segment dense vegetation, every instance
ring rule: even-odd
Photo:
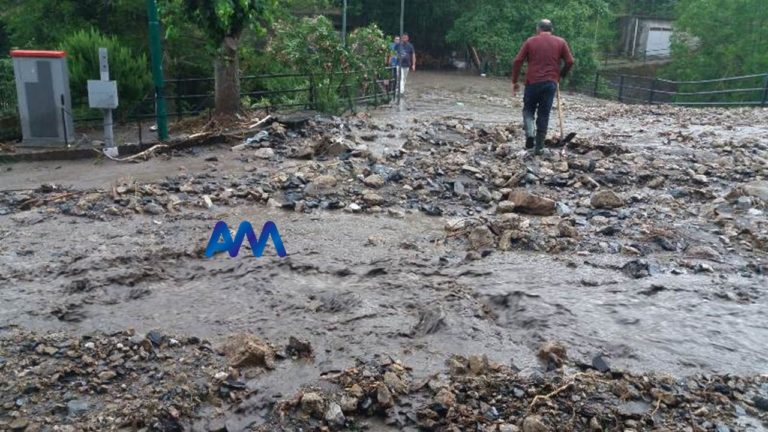
[[[768,72],[768,8],[763,7],[765,0],[716,1],[706,0],[543,0],[536,2],[501,0],[405,0],[404,25],[420,53],[420,63],[425,66],[441,66],[453,52],[464,61],[474,49],[485,72],[508,75],[512,58],[525,38],[533,34],[536,21],[545,16],[553,21],[556,33],[567,38],[578,62],[570,81],[577,83],[591,80],[601,53],[616,50],[619,40],[618,17],[628,14],[677,18],[677,36],[673,47],[674,63],[662,73],[674,79],[696,79]],[[266,80],[259,78],[240,80],[239,76],[298,71],[319,73],[360,70],[383,59],[384,39],[389,39],[400,29],[400,2],[396,0],[348,0],[350,29],[362,29],[350,32],[347,48],[338,45],[341,0],[158,0],[164,31],[164,69],[167,78],[216,76],[216,108],[221,112],[233,112],[242,104],[264,104],[263,91],[298,88],[311,85],[326,109],[339,108],[345,96],[340,90],[360,83],[341,83],[329,76],[312,83],[300,78]],[[110,56],[112,71],[132,82],[121,83],[121,106],[136,105],[151,89],[147,60],[148,33],[145,0],[0,0],[0,57],[12,47],[46,49],[64,46],[83,57],[90,46],[107,43],[116,52]],[[73,67],[74,86],[80,86],[83,80],[99,76],[91,57],[85,64]],[[186,88],[197,93],[205,93],[210,88]],[[284,101],[302,102],[297,95]],[[236,98],[239,92],[255,96]],[[313,18],[323,12],[329,19]],[[82,96],[82,88],[73,94]]]

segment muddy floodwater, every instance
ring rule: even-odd
[[[399,214],[316,209],[311,212],[288,211],[257,204],[189,208],[175,213],[145,214],[103,219],[73,216],[43,207],[10,211],[0,217],[0,327],[85,334],[96,331],[113,332],[131,328],[140,333],[152,330],[203,337],[216,341],[239,331],[284,344],[291,336],[311,342],[317,355],[313,363],[282,365],[262,382],[276,393],[288,394],[325,373],[354,366],[355,360],[386,354],[412,367],[417,377],[441,368],[449,355],[487,354],[490,360],[530,372],[538,367],[537,348],[547,340],[562,341],[573,361],[587,363],[601,353],[615,370],[668,373],[679,376],[706,373],[755,375],[768,372],[768,301],[764,274],[742,271],[748,263],[766,263],[764,250],[750,249],[750,255],[726,252],[711,261],[716,271],[675,271],[681,251],[654,251],[643,256],[656,270],[638,279],[619,269],[635,257],[624,252],[557,253],[529,250],[496,251],[479,260],[465,260],[466,250],[446,235],[445,223],[466,214],[434,216],[412,209]],[[134,164],[107,161],[37,162],[0,166],[0,191],[34,189],[45,183],[63,184],[73,190],[108,190],[126,180],[139,184],[161,183],[167,176],[206,174],[231,178],[256,172],[274,173],[297,166],[299,161],[278,166],[267,160],[243,160],[226,146],[214,146]],[[409,75],[408,92],[403,102],[371,111],[371,122],[389,126],[390,132],[369,143],[372,153],[384,155],[402,148],[410,131],[433,118],[449,118],[489,127],[521,124],[520,101],[510,98],[508,81],[419,72]],[[695,151],[681,142],[669,142],[663,116],[625,114],[618,104],[614,117],[605,118],[602,101],[565,93],[565,130],[577,132],[580,139],[608,140],[632,152],[649,152],[660,158],[686,158]],[[276,222],[289,257],[278,258],[271,243],[262,258],[250,257],[246,248],[237,259],[222,253],[211,259],[201,256],[215,223],[223,219],[233,228],[241,221],[250,221],[258,229],[268,220]],[[767,114],[758,125],[734,116],[734,124],[675,122],[673,133],[737,140],[768,136]],[[688,238],[716,244],[718,234],[687,221],[676,228]],[[510,142],[515,152],[523,150],[520,134]],[[551,131],[557,128],[556,111],[552,112]]]

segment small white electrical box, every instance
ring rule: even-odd
[[[87,84],[88,88],[88,99],[90,108],[105,109],[116,109],[118,106],[118,94],[116,81],[88,80]]]

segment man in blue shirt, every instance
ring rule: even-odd
[[[416,59],[415,50],[413,46],[410,42],[409,34],[405,33],[402,36],[400,44],[397,45],[397,55],[398,69],[400,81],[400,93],[404,95],[406,81],[409,70],[416,71]]]

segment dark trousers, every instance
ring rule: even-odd
[[[526,137],[533,137],[537,134],[547,135],[548,126],[550,113],[556,92],[557,83],[553,81],[544,81],[525,86],[523,115],[526,132]],[[534,117],[536,129],[534,132]]]

